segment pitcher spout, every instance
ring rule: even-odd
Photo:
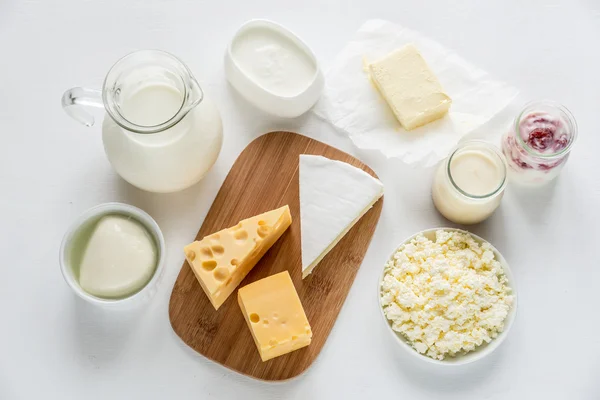
[[[204,95],[199,83],[193,76],[190,76],[189,92],[187,101],[188,103],[188,109],[191,109],[199,104],[203,99]]]

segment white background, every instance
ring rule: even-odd
[[[600,262],[598,256],[600,209],[600,131],[600,3],[596,0],[409,1],[405,0],[324,1],[240,0],[199,1],[139,0],[1,0],[0,5],[0,197],[0,399],[240,399],[341,399],[379,397],[405,399],[600,399]],[[500,209],[490,220],[471,229],[497,246],[511,264],[520,291],[517,319],[505,343],[489,358],[463,368],[433,368],[395,348],[377,310],[376,283],[385,259],[401,240],[418,230],[450,224],[437,214],[430,200],[431,170],[414,170],[353,148],[348,140],[311,115],[290,121],[272,119],[248,106],[224,81],[222,58],[225,46],[236,28],[249,18],[270,18],[287,26],[310,43],[325,70],[350,36],[367,18],[385,18],[417,30],[451,48],[466,59],[522,90],[516,105],[486,128],[487,137],[494,141],[525,99],[550,98],[569,106],[578,121],[581,136],[557,183],[532,192],[509,186]],[[171,288],[183,261],[181,247],[194,237],[234,159],[254,137],[274,129],[291,129],[336,146],[361,158],[379,174],[387,188],[384,209],[370,248],[336,324],[319,358],[304,376],[284,384],[266,384],[235,374],[195,354],[176,337],[169,325],[167,309]],[[123,182],[112,170],[103,152],[99,127],[88,129],[67,118],[59,106],[63,90],[76,85],[99,87],[111,64],[127,52],[143,48],[160,48],[176,54],[188,64],[220,108],[224,121],[224,148],[215,166],[201,184],[178,194],[158,195],[142,192]],[[101,312],[79,302],[64,282],[57,261],[61,237],[75,217],[90,207],[107,201],[123,201],[148,211],[163,229],[168,246],[167,270],[158,292],[148,307],[135,318]]]

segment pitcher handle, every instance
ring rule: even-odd
[[[83,124],[89,127],[93,126],[95,122],[94,116],[86,110],[86,107],[104,108],[101,90],[92,89],[80,87],[76,87],[64,92],[62,99],[62,106],[65,112],[74,119]]]

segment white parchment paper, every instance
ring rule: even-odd
[[[395,157],[407,163],[428,167],[444,158],[461,138],[479,127],[507,106],[519,94],[517,89],[494,79],[486,72],[472,65],[447,48],[417,32],[383,20],[368,20],[358,31],[354,38],[343,49],[326,75],[326,85],[322,97],[313,110],[320,117],[334,125],[338,130],[347,134],[358,148],[378,150],[388,158]],[[453,101],[449,114],[441,119],[411,131],[403,130],[385,101],[370,82],[364,68],[365,63],[371,62],[412,42],[419,50]]]

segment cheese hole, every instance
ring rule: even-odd
[[[213,273],[213,274],[216,280],[223,281],[229,277],[229,272],[227,268],[225,267],[220,267],[216,269],[215,269]]]
[[[208,247],[204,247],[200,249],[200,253],[203,258],[205,258],[212,259],[213,255],[213,254],[210,248]]]
[[[257,230],[257,234],[262,238],[266,237],[269,233],[270,229],[268,226],[259,226]]]
[[[273,313],[273,320],[277,320],[278,318],[278,314],[277,313]]]
[[[248,237],[248,233],[244,230],[240,229],[242,230],[237,230],[234,234],[234,238],[239,241],[243,241],[242,242],[246,241]]]
[[[233,230],[238,230],[242,228],[242,223],[240,222],[235,226],[230,229]]]
[[[202,262],[202,266],[205,270],[210,271],[211,271],[216,268],[217,264],[218,263],[214,260],[207,260],[209,261],[204,261]]]
[[[277,345],[277,341],[273,339],[272,338],[269,342],[270,347],[271,346],[275,346]]]
[[[189,260],[190,261],[194,261],[196,256],[196,253],[193,251],[189,251],[187,255],[187,256]]]
[[[269,325],[269,321],[266,319],[264,320],[263,321],[264,326],[265,325]]]
[[[211,247],[211,248],[215,255],[219,256],[223,255],[224,251],[224,247],[220,245],[215,245]]]
[[[258,221],[258,225],[259,225],[261,226],[266,224],[266,222],[267,221],[262,220]]]
[[[250,315],[250,321],[254,323],[256,323],[260,321],[260,318],[258,314],[254,313],[253,313],[251,314]]]
[[[292,341],[294,341],[298,339],[298,337],[297,336],[293,336],[291,337]]]
[[[238,264],[238,260],[236,259],[232,259],[230,262],[231,265],[233,266],[237,266]]]

